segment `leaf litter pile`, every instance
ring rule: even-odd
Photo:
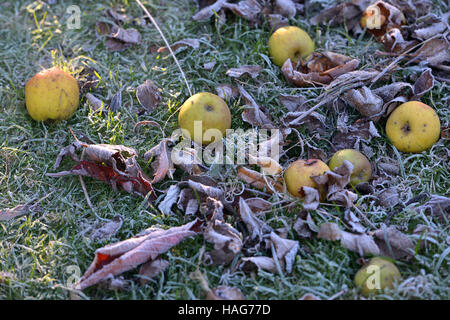
[[[196,144],[177,151],[178,138],[165,137],[162,121],[146,120],[139,121],[134,128],[135,135],[145,135],[147,126],[158,129],[164,137],[140,155],[133,146],[97,144],[80,133],[74,134],[74,142],[63,148],[56,159],[50,177],[63,179],[67,176],[80,176],[83,188],[93,179],[103,182],[115,191],[128,193],[144,199],[145,206],[151,206],[167,217],[182,215],[183,224],[166,229],[151,226],[130,238],[100,247],[93,254],[92,263],[76,284],[75,289],[81,290],[108,282],[111,287],[123,287],[123,273],[132,270],[139,274],[141,286],[159,275],[170,266],[164,254],[188,238],[197,237],[203,239],[197,270],[189,275],[192,281],[199,281],[208,299],[245,299],[239,288],[226,286],[210,289],[201,267],[224,266],[230,273],[241,272],[255,276],[260,271],[289,276],[301,262],[300,254],[307,254],[310,249],[302,244],[303,240],[319,238],[351,251],[361,258],[354,263],[362,264],[370,256],[382,256],[412,264],[417,252],[437,239],[438,231],[421,224],[412,232],[391,224],[391,218],[402,210],[410,210],[449,225],[450,199],[444,195],[425,194],[402,202],[401,186],[395,185],[395,179],[404,169],[398,156],[378,158],[372,144],[381,142],[380,124],[402,103],[419,99],[433,88],[437,82],[450,83],[450,62],[448,13],[441,16],[428,13],[432,3],[427,1],[379,1],[357,0],[322,9],[309,21],[313,25],[345,25],[352,37],[360,37],[365,31],[385,48],[376,55],[387,58],[382,65],[362,66],[359,59],[336,52],[316,49],[309,57],[298,61],[287,59],[280,69],[286,87],[320,89],[320,94],[312,100],[300,94],[279,94],[278,103],[286,112],[279,118],[272,114],[245,89],[246,79],[256,79],[265,70],[261,65],[245,65],[228,69],[223,76],[228,82],[216,86],[216,93],[229,103],[233,101],[242,104],[241,120],[254,130],[279,129],[277,136],[256,145],[257,156],[247,155],[246,165],[206,164],[198,157]],[[191,18],[199,24],[216,23],[217,28],[243,18],[254,28],[268,28],[272,31],[289,24],[293,17],[305,15],[309,2],[289,0],[260,1],[256,0],[220,1],[197,1],[197,13]],[[328,161],[333,153],[342,149],[356,149],[372,160],[373,175],[368,182],[355,185],[349,184],[354,165],[346,160],[342,166],[312,177],[318,188],[302,187],[303,199],[294,198],[287,192],[283,172],[294,161],[302,158]],[[96,34],[110,52],[121,52],[142,45],[142,37],[137,29],[121,27],[133,18],[109,8],[95,26]],[[107,104],[95,95],[102,89],[92,76],[94,70],[87,70],[86,79],[79,82],[84,96],[94,112],[109,114],[122,109],[122,92],[116,92]],[[151,115],[161,104],[163,89],[149,79],[136,88],[136,98],[141,108],[139,116]],[[87,229],[91,241],[107,240],[119,231],[125,221],[118,215],[104,224],[95,223]],[[149,48],[149,52],[166,55],[199,48],[202,40],[186,38],[176,41],[168,47]],[[22,215],[42,211],[36,199],[27,204],[0,211],[0,221],[10,220]],[[360,21],[369,6],[379,7],[381,26],[375,29],[361,28]],[[400,69],[400,63],[416,65],[417,75],[407,82],[392,81],[394,73]],[[367,202],[372,201],[388,213],[382,223],[372,221]],[[332,132],[328,151],[317,147],[306,137],[305,133],[318,139]],[[270,218],[273,210],[281,210],[286,213],[282,228],[273,225]],[[278,161],[266,156],[269,148],[279,148],[281,157]],[[137,20],[140,26],[151,27],[151,22],[144,16]],[[204,70],[211,71],[216,68],[216,61],[204,65]],[[61,163],[70,163],[70,170],[58,171]],[[329,213],[331,207],[339,208],[340,215]],[[321,109],[327,109],[333,117],[324,117]],[[359,115],[358,119],[349,121],[355,110]],[[160,191],[161,182],[172,183]],[[319,216],[328,220],[318,226]],[[441,139],[448,142],[444,127]],[[311,294],[303,299],[318,299]],[[325,191],[323,199],[319,190]]]

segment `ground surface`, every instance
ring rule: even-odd
[[[167,121],[166,133],[177,127],[175,110],[189,96],[178,69],[170,56],[149,53],[148,47],[163,46],[163,41],[154,28],[135,26],[143,37],[143,44],[118,53],[109,53],[103,40],[95,36],[95,23],[108,7],[124,8],[128,16],[141,17],[142,12],[134,1],[104,1],[100,3],[80,1],[82,12],[80,30],[67,30],[65,23],[67,6],[60,4],[39,8],[37,1],[11,1],[0,4],[0,168],[0,209],[9,208],[48,195],[42,202],[43,211],[20,217],[9,222],[0,222],[0,271],[15,275],[11,279],[0,283],[0,299],[69,299],[67,287],[73,275],[84,272],[92,261],[95,249],[110,243],[126,239],[152,225],[167,227],[184,223],[182,212],[172,216],[164,216],[154,207],[146,207],[142,199],[123,192],[114,192],[110,187],[92,179],[85,179],[90,198],[96,210],[95,215],[87,204],[78,177],[51,178],[45,174],[53,171],[53,164],[60,149],[73,141],[68,126],[98,143],[124,144],[134,147],[141,153],[151,148],[162,138],[157,128],[144,128],[140,134],[133,134],[133,126],[140,120]],[[279,93],[292,94],[301,93],[310,98],[316,97],[322,89],[297,89],[287,84],[278,68],[269,62],[266,43],[270,32],[268,27],[255,28],[239,18],[232,19],[218,31],[214,22],[198,23],[190,19],[197,10],[193,1],[176,0],[172,1],[143,1],[160,23],[170,43],[187,38],[200,38],[202,43],[198,49],[184,51],[177,56],[193,90],[215,92],[216,85],[232,82],[224,76],[227,69],[247,64],[259,64],[265,69],[256,80],[246,78],[241,82],[259,103],[267,107],[274,118],[284,113],[277,100]],[[338,299],[353,299],[361,297],[353,284],[353,276],[360,267],[357,263],[358,255],[332,242],[315,239],[302,241],[292,274],[281,276],[261,271],[254,274],[230,273],[226,267],[203,268],[211,287],[223,284],[239,287],[248,299],[297,299],[308,292],[325,299],[344,291]],[[94,67],[100,76],[103,89],[95,93],[108,101],[122,87],[123,107],[118,114],[107,116],[94,113],[83,97],[79,110],[72,119],[49,125],[33,121],[27,114],[24,101],[24,83],[36,72],[55,63],[62,64],[75,73],[86,65]],[[417,224],[425,224],[440,230],[435,242],[419,251],[411,263],[397,262],[404,279],[422,275],[422,284],[406,292],[396,291],[374,297],[380,299],[449,299],[448,246],[448,221],[439,221],[405,208],[392,218],[392,222],[404,231],[413,230]],[[199,299],[205,296],[198,282],[189,279],[188,274],[197,268],[199,248],[204,244],[202,237],[187,240],[166,254],[170,266],[163,276],[143,286],[138,281],[135,270],[125,273],[124,277],[129,280],[129,288],[125,291],[106,289],[97,285],[85,291],[86,296],[95,299]],[[430,151],[415,155],[395,154],[386,137],[383,121],[376,125],[383,137],[372,140],[373,162],[385,156],[400,160],[403,171],[393,181],[399,188],[402,202],[425,192],[447,196],[449,188],[448,142],[441,139]],[[316,43],[316,47],[361,58],[361,66],[373,66],[384,62],[386,58],[373,55],[380,47],[369,34],[353,40],[343,28],[315,28],[306,23],[314,12],[309,12],[304,16],[298,16],[292,22],[308,31]],[[163,91],[162,106],[150,114],[137,115],[138,105],[134,89],[147,79],[152,79]],[[83,231],[100,218],[111,219],[118,213],[124,218],[123,226],[113,238],[99,243],[89,241]],[[441,103],[449,95],[448,86],[439,82],[421,100],[436,109],[443,124],[448,124],[448,107]],[[368,197],[360,201],[366,204],[366,215],[378,226],[389,212]],[[294,217],[297,213],[275,209],[266,219],[272,227],[279,227]],[[331,205],[325,207],[328,216],[318,212],[313,215],[317,225],[343,215],[339,208]],[[238,100],[230,106],[233,117],[233,127],[250,128],[241,119],[242,103]],[[331,148],[327,141],[331,135],[318,141],[304,132],[310,143],[327,151]],[[411,66],[395,73],[394,77],[399,80],[418,72]],[[218,61],[212,72],[202,70],[203,63]],[[167,188],[173,183],[167,179],[156,187],[160,190]],[[359,116],[354,110],[350,115],[354,121]],[[70,169],[70,161],[63,163],[63,169]],[[326,109],[320,109],[321,114],[330,115]],[[289,236],[297,240],[297,235],[292,231]],[[151,171],[143,162],[144,170]]]

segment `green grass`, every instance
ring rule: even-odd
[[[79,1],[82,12],[80,30],[66,29],[66,3],[39,8],[33,1],[15,1],[0,4],[0,141],[0,209],[7,208],[49,195],[42,203],[43,212],[0,223],[0,271],[14,274],[13,278],[0,283],[0,299],[69,299],[68,282],[73,274],[70,267],[79,268],[82,275],[92,261],[95,249],[110,243],[126,239],[153,225],[168,227],[185,223],[183,213],[179,212],[174,216],[164,216],[152,206],[146,207],[142,199],[123,192],[116,193],[108,186],[88,178],[84,179],[96,212],[92,212],[87,204],[78,177],[51,178],[46,176],[52,169],[59,150],[73,141],[68,126],[98,143],[122,144],[136,148],[142,154],[158,143],[162,136],[157,128],[141,128],[138,134],[133,133],[133,126],[140,120],[155,120],[164,125],[165,134],[170,134],[177,126],[177,108],[189,95],[182,78],[171,56],[150,53],[148,48],[164,44],[154,27],[144,27],[128,23],[124,27],[136,27],[142,35],[143,43],[123,52],[109,53],[105,47],[105,40],[95,37],[95,23],[108,7],[124,8],[128,16],[137,18],[144,14],[134,1],[105,1],[101,4]],[[247,64],[257,64],[265,68],[256,80],[245,78],[238,81],[259,103],[267,108],[275,121],[286,111],[278,102],[278,94],[303,94],[308,98],[315,98],[322,92],[322,88],[294,88],[287,84],[279,69],[270,62],[266,44],[270,31],[265,24],[261,29],[250,26],[245,20],[230,17],[219,33],[215,22],[197,23],[190,18],[196,10],[193,1],[174,0],[161,5],[159,1],[144,1],[171,43],[186,38],[200,38],[201,46],[197,49],[188,49],[177,56],[194,92],[215,92],[216,85],[234,82],[224,76],[227,69]],[[292,274],[283,276],[262,272],[246,274],[223,267],[202,267],[212,288],[220,284],[238,286],[248,299],[298,299],[307,292],[325,299],[341,292],[339,299],[360,299],[359,290],[353,286],[353,276],[360,267],[357,263],[358,255],[331,242],[300,239],[300,249]],[[94,66],[101,78],[100,86],[92,93],[107,102],[122,87],[122,108],[118,114],[108,116],[93,113],[83,97],[78,111],[71,119],[50,125],[32,120],[27,113],[24,101],[24,84],[35,72],[58,63],[76,74],[85,66]],[[449,299],[448,245],[449,233],[448,221],[440,221],[405,208],[391,219],[403,231],[412,231],[417,224],[426,224],[440,230],[436,241],[418,253],[411,263],[397,262],[404,280],[414,276],[425,284],[413,287],[406,293],[396,289],[388,294],[378,295],[375,299]],[[83,291],[90,299],[200,299],[205,295],[198,283],[187,276],[197,268],[200,248],[205,244],[201,236],[185,241],[165,254],[171,265],[162,277],[141,286],[135,269],[123,275],[130,285],[126,291],[115,291],[96,286]],[[370,145],[374,150],[373,163],[384,156],[401,161],[405,174],[392,178],[390,184],[399,187],[402,203],[424,192],[447,195],[449,188],[448,141],[440,140],[430,151],[415,155],[394,152],[385,134],[383,120],[376,125],[382,137],[373,139]],[[302,27],[314,38],[317,48],[333,51],[360,58],[362,69],[387,64],[392,60],[374,55],[381,46],[368,34],[354,40],[343,28],[313,27],[306,22],[315,12],[308,12],[307,16],[298,16],[292,23]],[[99,243],[91,243],[83,233],[84,227],[100,219],[111,219],[118,213],[124,218],[123,226],[113,238]],[[162,105],[150,114],[138,115],[139,106],[135,94],[136,86],[151,78],[162,90]],[[420,99],[438,111],[443,127],[449,124],[448,106],[443,103],[449,96],[448,85],[436,81],[434,88]],[[379,227],[389,213],[370,197],[361,197],[357,203],[374,224]],[[297,213],[275,208],[267,217],[268,223],[274,228],[292,224]],[[317,224],[343,217],[336,207],[328,204],[312,214]],[[314,146],[329,151],[333,131],[319,139],[302,130],[304,138]],[[242,101],[230,103],[234,128],[250,128],[241,119]],[[390,81],[408,81],[408,77],[419,73],[417,67],[409,66],[395,72]],[[218,63],[211,73],[202,69],[203,64],[215,59]],[[168,188],[174,182],[167,179],[156,186],[160,191]],[[323,106],[320,110],[334,124],[334,114]],[[350,109],[350,120],[357,120],[359,113]],[[64,160],[61,169],[69,169],[72,164],[70,160]],[[146,172],[151,173],[151,169],[141,162]],[[291,229],[290,238],[299,238]],[[294,156],[300,149],[293,149],[290,155]],[[435,11],[445,10],[436,5]]]

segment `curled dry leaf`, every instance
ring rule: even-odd
[[[272,207],[272,203],[264,199],[255,197],[256,198],[250,198],[244,199],[251,210],[251,211],[255,213],[256,216],[261,215],[261,211],[263,213],[269,211]]]
[[[317,15],[310,19],[310,23],[314,25],[318,24],[322,22],[326,23],[332,26],[346,24],[348,30],[354,31],[359,28],[359,21],[362,13],[365,7],[365,3],[370,1],[349,1],[347,2],[341,3],[333,7],[324,10]]]
[[[227,101],[231,101],[238,97],[239,95],[239,89],[236,87],[229,84],[224,84],[216,87],[216,91],[218,96]]]
[[[159,255],[165,252],[188,237],[194,236],[200,232],[202,222],[197,219],[189,223],[178,227],[173,227],[167,230],[146,230],[143,235],[138,236],[113,244],[111,244],[96,250],[94,260],[90,266],[77,284],[76,288],[83,290],[104,280],[111,276],[116,276],[151,260],[155,260]]]
[[[197,21],[202,21],[210,19],[215,13],[220,11],[221,10],[223,5],[226,1],[227,0],[218,0],[212,4],[202,9],[193,16],[193,19]]]
[[[256,78],[258,76],[262,69],[262,67],[257,65],[245,65],[238,68],[232,68],[226,71],[226,75],[230,77],[239,78],[244,75],[247,74],[251,76],[252,78]]]
[[[311,179],[313,179],[317,185],[318,189],[322,189],[327,190],[327,201],[335,201],[347,207],[352,207],[354,202],[357,198],[356,194],[350,191],[345,189],[350,181],[350,177],[353,170],[353,165],[349,160],[344,160],[343,165],[340,166],[331,171],[326,171],[323,175],[317,176],[312,176]]]
[[[178,53],[190,47],[191,48],[195,49],[199,48],[200,44],[200,43],[199,39],[188,38],[176,42],[171,45],[170,46],[170,47],[174,53]],[[162,53],[169,52],[169,49],[166,47],[160,47],[157,51],[158,53]]]
[[[266,16],[265,14],[265,19],[267,22],[269,26],[269,29],[273,31],[273,32],[282,27],[288,26],[289,24],[289,19],[280,14],[267,14]]]
[[[396,229],[396,228],[392,226],[390,227],[384,227],[378,230],[374,231],[375,241],[380,249],[382,256],[388,256],[394,259],[408,258],[412,258],[415,253],[415,243],[406,235]]]
[[[255,171],[242,166],[238,168],[238,175],[237,173],[238,178],[242,180],[248,184],[258,189],[266,190],[267,192],[272,193],[279,192],[283,192],[284,186],[279,182],[270,177],[256,171]]]
[[[319,206],[320,201],[320,197],[318,189],[306,186],[303,186],[301,189],[302,194],[304,194],[303,203],[303,209],[308,210],[316,210]]]
[[[359,60],[355,59],[339,54],[330,52],[319,53],[315,52],[305,61],[301,61],[294,64],[289,58],[282,66],[281,70],[287,81],[298,87],[302,87],[310,85],[324,85],[329,84],[338,77],[342,75],[355,70],[359,64]]]
[[[136,90],[136,95],[138,100],[142,107],[144,107],[147,111],[151,111],[155,109],[159,104],[161,100],[161,95],[157,86],[150,80],[146,80],[143,84],[139,85]]]
[[[245,300],[245,297],[239,289],[235,287],[233,287],[221,285],[214,289],[210,290],[207,294],[206,299],[209,300]]]
[[[332,148],[337,151],[343,149],[353,149],[360,150],[360,146],[362,142],[369,143],[373,137],[380,137],[378,132],[372,121],[368,121],[360,119],[354,123],[350,126],[346,127],[347,132],[339,132],[333,136],[332,141]]]
[[[368,87],[364,86],[362,88],[356,89],[351,89],[344,94],[344,100],[349,104],[356,109],[365,117],[370,118],[378,115],[381,113],[383,105],[384,104],[382,99],[371,91]]]
[[[249,240],[253,242],[253,241],[257,240],[261,243],[263,236],[271,231],[271,228],[263,221],[257,218],[250,208],[246,201],[240,196],[239,203],[239,211],[240,217],[245,224],[249,233]]]
[[[176,203],[179,196],[181,189],[175,184],[170,186],[166,193],[166,195],[163,201],[158,205],[158,209],[164,214],[167,215],[171,215],[173,214],[172,210],[172,206]]]
[[[68,175],[77,175],[90,177],[109,184],[116,192],[118,185],[127,192],[132,194],[136,194],[144,197],[148,196],[149,201],[154,200],[156,197],[151,183],[137,162],[136,158],[137,154],[134,149],[120,145],[90,144],[82,144],[78,142],[74,143],[62,149],[55,162],[54,169],[58,168],[63,158],[68,155],[77,163],[71,170],[46,174],[51,177],[60,177]],[[79,160],[76,151],[83,148],[83,156],[85,160]]]
[[[249,164],[255,164],[259,166],[265,174],[270,175],[278,175],[282,172],[282,168],[280,164],[275,160],[273,158],[264,156],[260,156],[256,157],[250,154],[249,157]]]
[[[255,270],[256,269],[260,269],[273,273],[278,273],[278,270],[275,262],[273,258],[264,256],[254,256],[252,257],[246,257],[242,258],[240,263],[239,268],[240,269],[245,272],[251,272]]]
[[[169,267],[169,263],[167,260],[159,258],[160,259],[152,260],[141,265],[139,272],[141,285],[144,285],[150,281],[148,280],[154,278],[163,272]]]
[[[304,220],[301,216],[294,222],[293,228],[299,236],[301,238],[311,238],[313,234],[319,231],[319,229],[314,222],[309,212],[302,211],[307,214],[306,215]]]
[[[415,211],[422,212],[432,215],[430,216],[435,216],[444,220],[450,216],[450,198],[444,196],[438,195],[433,194],[425,203],[419,206],[415,207]]]
[[[171,155],[171,150],[168,145],[173,142],[169,138],[163,138],[160,143],[148,151],[144,155],[144,159],[147,163],[152,157],[156,157],[156,161],[154,161],[152,165],[154,170],[154,175],[152,183],[156,183],[161,181],[168,175],[173,180],[173,174],[175,170]]]
[[[237,15],[251,22],[257,22],[259,15],[264,7],[260,4],[258,0],[242,0],[237,3],[233,3],[225,2],[223,7],[228,9]]]
[[[90,105],[95,112],[100,112],[106,109],[107,105],[101,100],[97,98],[93,95],[91,93],[87,93],[86,96],[85,96]]]
[[[275,0],[274,7],[274,13],[278,13],[287,18],[292,18],[296,15],[297,11],[296,6],[293,0]]]
[[[386,189],[379,193],[378,197],[379,201],[379,204],[386,208],[392,208],[397,205],[400,201],[399,199],[399,195],[398,191],[396,187],[391,187]]]
[[[243,245],[242,239],[240,233],[234,228],[223,220],[223,206],[221,202],[211,198],[206,199],[214,209],[211,217],[207,223],[203,233],[205,240],[214,244],[214,250],[210,252],[205,253],[204,258],[204,263],[207,265],[225,265],[230,263],[241,250]]]
[[[110,238],[116,234],[120,229],[123,223],[123,219],[120,215],[116,215],[112,220],[106,223],[102,224],[99,228],[95,228],[91,233],[89,237],[92,241],[102,241]]]
[[[295,257],[299,249],[299,245],[298,241],[287,239],[282,238],[272,231],[270,235],[270,241],[274,244],[276,255],[279,261],[284,263],[285,270],[288,274],[291,273],[293,265],[295,261]]]
[[[263,107],[259,106],[249,93],[240,85],[238,88],[241,95],[246,104],[246,107],[242,113],[242,119],[246,122],[251,124],[251,125],[265,129],[269,129],[276,128],[267,112],[267,110]]]
[[[0,210],[0,221],[8,221],[21,216],[32,213],[37,212],[41,212],[42,208],[36,203],[32,204],[35,200],[23,205],[19,205],[13,208]]]
[[[347,232],[341,230],[337,224],[333,223],[325,223],[321,225],[317,238],[333,241],[340,240],[342,246],[349,250],[359,253],[361,256],[368,255],[380,255],[380,250],[377,245],[374,241],[373,238],[366,234],[354,234]]]
[[[96,25],[97,34],[102,35],[106,35],[108,38],[106,42],[106,46],[110,52],[122,51],[134,45],[140,44],[142,39],[140,33],[136,29],[132,28],[128,29],[124,29],[115,25],[112,26],[106,23],[102,22],[98,22]]]

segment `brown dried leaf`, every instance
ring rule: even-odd
[[[106,109],[107,105],[101,100],[97,98],[93,95],[89,93],[87,93],[86,96],[85,96],[92,108],[95,112],[100,112]]]
[[[111,276],[115,276],[132,269],[150,260],[153,260],[160,255],[187,238],[196,235],[200,231],[201,223],[197,218],[196,220],[184,225],[177,227],[173,227],[167,230],[158,230],[139,236],[100,248],[96,250],[94,259],[91,265],[82,277],[76,287],[81,290],[96,284],[106,279]]]
[[[165,192],[166,194],[163,201],[158,205],[158,208],[163,214],[168,215],[172,215],[174,214],[171,208],[176,203],[179,196],[181,190],[180,189],[177,184],[175,184],[170,186],[168,190]]]
[[[186,39],[180,40],[174,43],[170,46],[172,50],[174,53],[178,53],[190,47],[194,49],[195,49],[199,48],[200,44],[200,43],[199,39],[188,38]],[[166,47],[160,47],[157,51],[158,53],[162,53],[169,52],[169,49]]]
[[[353,165],[350,161],[344,160],[343,165],[340,166],[331,171],[326,171],[323,175],[317,176],[312,176],[311,179],[313,179],[317,185],[319,189],[323,189],[327,190],[327,201],[335,201],[347,207],[353,206],[353,202],[357,199],[357,195],[350,191],[345,189],[349,182],[351,174],[353,170]]]
[[[406,23],[405,17],[401,11],[395,6],[380,0],[373,4],[367,7],[363,14],[363,18],[366,18],[367,30],[379,39],[381,37],[389,30],[393,28],[398,28],[402,25]]]
[[[428,213],[432,216],[436,216],[445,220],[450,216],[450,198],[444,196],[438,195],[431,195],[430,199],[422,205],[416,207],[415,210],[419,212],[423,212]]]
[[[9,209],[4,209],[0,210],[0,221],[8,221],[20,216],[28,214],[42,211],[42,209],[39,205],[35,203],[36,204],[31,204],[19,205],[13,208]]]
[[[249,235],[250,241],[259,240],[257,241],[262,241],[263,235],[271,231],[271,228],[263,221],[257,218],[248,205],[244,199],[240,196],[239,203],[239,213],[242,220],[245,224],[250,234]]]
[[[381,113],[383,105],[383,101],[380,97],[375,94],[367,87],[363,86],[362,88],[356,89],[351,89],[344,94],[344,100],[349,104],[356,109],[365,117],[370,118],[378,115]]]
[[[400,201],[399,198],[399,194],[396,187],[391,187],[382,191],[378,196],[379,201],[380,205],[381,205],[386,208],[392,208],[397,205]]]
[[[205,253],[204,258],[204,263],[207,265],[225,265],[230,263],[241,250],[243,245],[242,239],[240,233],[234,228],[223,220],[223,206],[221,202],[208,197],[207,201],[209,201],[211,206],[213,206],[213,211],[203,233],[205,240],[214,244],[214,250],[210,252]]]
[[[299,249],[299,245],[298,241],[287,239],[282,238],[272,231],[270,234],[270,239],[274,245],[277,257],[280,262],[283,262],[283,264],[287,273],[291,273],[293,265],[295,261],[295,257]]]
[[[287,18],[293,18],[296,14],[297,10],[295,4],[293,0],[275,0],[274,7],[274,13],[278,13]]]
[[[156,161],[154,163],[154,171],[155,171],[152,183],[156,183],[161,181],[168,175],[173,180],[173,174],[175,170],[172,160],[171,155],[171,151],[168,145],[173,142],[169,139],[163,138],[160,143],[144,154],[144,159],[147,163],[152,157],[156,157]]]
[[[228,84],[224,84],[216,87],[216,91],[218,96],[227,101],[231,101],[238,97],[239,95],[239,89],[236,87]]]
[[[294,66],[290,59],[286,60],[281,69],[287,81],[298,87],[302,87],[310,85],[324,85],[329,84],[338,77],[342,75],[355,70],[359,64],[359,60],[355,59],[339,54],[330,52],[319,53],[315,52],[305,61],[298,62]]]
[[[155,194],[151,183],[138,164],[136,158],[137,154],[134,149],[120,145],[90,144],[83,144],[76,142],[67,147],[63,148],[59,154],[55,162],[54,169],[58,168],[63,158],[68,155],[77,163],[71,170],[46,174],[51,177],[60,177],[68,175],[77,175],[90,177],[104,182],[112,186],[113,190],[117,190],[118,185],[128,193],[137,194],[144,197],[150,195],[148,199],[150,201],[155,199]],[[85,160],[79,160],[76,151],[82,148]]]
[[[238,88],[241,95],[244,100],[247,104],[245,109],[242,113],[242,119],[247,122],[254,126],[263,128],[264,129],[269,129],[276,128],[267,112],[263,107],[259,106],[256,102],[246,90],[240,85]]]
[[[193,16],[194,21],[202,21],[210,19],[215,13],[220,11],[223,5],[226,1],[227,0],[219,0],[214,3],[202,9]]]
[[[116,215],[112,220],[93,230],[89,236],[90,240],[96,242],[106,240],[110,238],[116,234],[120,229],[122,225],[123,221],[123,219],[120,215]]]
[[[157,260],[152,260],[146,263],[142,264],[140,269],[139,272],[140,277],[141,275],[140,281],[140,285],[144,285],[150,281],[148,280],[154,278],[163,272],[168,268],[169,264],[170,263],[166,260],[162,259],[155,259]]]
[[[243,0],[235,4],[235,3],[224,2],[223,7],[226,8],[230,10],[237,15],[243,18],[252,22],[256,22],[263,8],[260,3],[256,0]]]
[[[206,300],[245,300],[245,297],[239,289],[235,287],[231,287],[222,285],[216,288],[211,290],[207,294]]]
[[[151,111],[155,109],[159,104],[161,100],[161,95],[157,86],[150,80],[146,80],[143,84],[139,85],[136,90],[136,95],[138,100],[142,107],[144,107],[147,111]]]
[[[396,228],[392,226],[390,227],[384,227],[378,230],[374,231],[375,240],[383,256],[388,256],[394,259],[408,258],[412,258],[415,254],[415,243],[406,235],[396,229]]]
[[[230,77],[239,78],[245,74],[246,74],[250,75],[253,79],[257,77],[261,71],[263,67],[256,65],[245,65],[238,68],[232,68],[226,71],[226,75]]]
[[[267,192],[272,193],[279,192],[283,192],[284,186],[279,182],[270,177],[258,172],[241,166],[238,169],[238,178],[239,178],[250,185],[258,189],[265,189]]]
[[[341,245],[347,249],[358,253],[362,256],[370,254],[375,255],[380,255],[380,250],[377,245],[374,241],[369,235],[365,234],[354,234],[346,232],[341,230],[337,224],[333,223],[325,223],[321,225],[317,238],[334,241],[337,240],[341,240]]]
[[[373,137],[380,137],[380,136],[372,121],[366,121],[362,119],[358,119],[353,125],[347,127],[347,132],[339,132],[333,136],[332,141],[332,147],[334,150],[349,149],[353,149],[360,150],[360,145],[362,142],[369,143]]]

